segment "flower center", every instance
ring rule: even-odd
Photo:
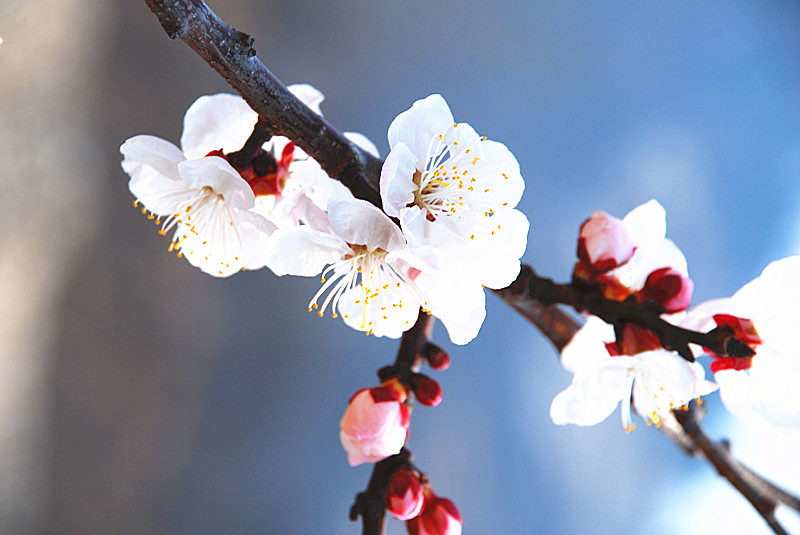
[[[404,308],[403,300],[397,290],[405,284],[414,290],[415,288],[408,278],[386,261],[387,252],[381,248],[371,251],[363,244],[350,245],[350,251],[339,261],[328,266],[323,273],[321,279],[322,286],[309,302],[308,311],[317,310],[318,316],[323,317],[326,309],[330,304],[332,312],[332,317],[336,318],[340,299],[345,298],[345,302],[352,298],[354,304],[358,306],[361,312],[361,329],[371,334],[376,320],[387,320],[394,310]],[[317,303],[325,295],[321,305]],[[348,319],[349,315],[345,313],[343,318]]]

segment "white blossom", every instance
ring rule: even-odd
[[[767,266],[759,277],[745,285],[730,298],[711,301],[699,305],[689,313],[682,326],[706,332],[714,327],[713,314],[728,314],[752,321],[761,343],[749,344],[755,352],[748,369],[736,369],[721,365],[715,374],[722,400],[728,410],[740,419],[748,422],[761,418],[775,426],[788,429],[800,429],[800,353],[796,339],[800,322],[800,285],[797,281],[800,270],[800,255],[777,260]]]
[[[240,150],[253,132],[258,116],[241,97],[226,93],[198,98],[186,112],[180,149],[168,142],[152,136],[137,136],[126,141],[120,149],[124,157],[122,167],[130,175],[129,188],[143,212],[160,225],[160,233],[175,232],[169,247],[207,273],[217,276],[228,276],[242,269],[256,269],[264,266],[269,249],[269,236],[277,226],[296,226],[308,213],[310,203],[305,194],[313,192],[316,184],[331,181],[316,163],[284,137],[273,137],[262,146],[275,160],[275,171],[266,177],[254,176],[252,169],[234,169],[227,159],[227,154]],[[323,95],[308,84],[289,87],[297,96],[318,113]],[[272,181],[265,190],[263,181]],[[274,193],[265,196],[264,190]]]
[[[485,316],[485,298],[480,283],[462,280],[457,276],[443,277],[438,271],[430,269],[426,259],[410,252],[400,229],[380,210],[365,201],[346,196],[329,200],[327,217],[299,227],[277,230],[273,237],[273,250],[266,264],[278,275],[290,274],[304,276],[322,275],[321,286],[309,303],[309,309],[323,316],[330,305],[333,318],[341,315],[347,326],[378,336],[398,337],[415,323],[420,306],[436,315],[447,328],[453,342],[463,345],[475,337]]]
[[[562,351],[562,364],[574,374],[571,385],[555,397],[551,405],[551,417],[556,424],[594,425],[604,420],[621,403],[621,417],[624,428],[629,431],[634,428],[630,412],[632,407],[649,423],[659,425],[672,409],[684,406],[691,400],[708,394],[716,390],[716,385],[704,379],[704,369],[697,363],[690,363],[674,353],[664,350],[653,350],[631,355],[611,356],[606,349],[603,340],[614,340],[613,328],[598,318],[591,316]]]
[[[226,160],[217,156],[188,160],[182,151],[170,143],[152,136],[137,136],[126,141],[120,149],[124,157],[122,167],[130,175],[129,188],[135,197],[134,206],[142,205],[142,210],[160,226],[159,233],[166,234],[174,229],[170,250],[176,250],[193,265],[214,276],[228,276],[242,269],[257,269],[264,266],[268,237],[274,227],[263,217],[253,212],[255,198],[248,184]]]
[[[380,185],[383,208],[388,215],[399,219],[403,232],[412,248],[432,246],[439,250],[443,267],[469,270],[479,282],[491,288],[503,288],[514,280],[520,269],[519,259],[525,251],[529,224],[525,215],[514,209],[521,198],[524,186],[517,161],[505,145],[482,138],[467,123],[455,123],[447,104],[440,95],[435,94],[414,103],[412,107],[395,118],[389,128],[388,137],[391,150],[382,169]]]

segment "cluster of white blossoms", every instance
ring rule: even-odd
[[[662,319],[684,328],[707,333],[716,327],[724,328],[740,343],[748,346],[756,354],[744,358],[712,355],[710,366],[717,383],[706,380],[703,366],[697,362],[689,362],[673,351],[664,350],[657,336],[646,328],[630,323],[619,331],[592,315],[562,351],[562,363],[574,375],[571,385],[555,397],[551,405],[551,417],[556,424],[594,425],[605,419],[621,404],[622,423],[626,430],[632,430],[631,407],[648,422],[658,425],[674,410],[719,389],[724,403],[733,414],[745,420],[759,417],[776,426],[788,429],[800,429],[800,359],[793,338],[800,321],[800,287],[795,280],[800,270],[800,257],[791,257],[770,264],[760,277],[745,286],[732,297],[704,303],[687,312],[693,287],[688,275],[685,257],[675,244],[666,238],[665,212],[657,202],[652,201],[636,208],[621,221],[601,212],[595,212],[581,228],[575,277],[599,285],[608,298],[620,301],[628,299],[658,304],[664,312]],[[692,347],[695,354],[708,353],[707,349]]]
[[[468,124],[456,122],[441,95],[431,95],[397,117],[388,128],[391,151],[381,172],[380,187],[383,210],[353,196],[345,187],[327,176],[318,164],[286,138],[272,137],[244,164],[234,157],[251,136],[258,117],[241,98],[230,95],[201,96],[186,113],[180,148],[153,136],[135,136],[122,144],[123,168],[130,176],[129,187],[142,211],[157,223],[161,234],[173,233],[169,248],[208,274],[224,277],[245,269],[269,268],[277,275],[321,276],[321,286],[307,306],[320,315],[341,316],[348,326],[378,336],[398,337],[413,325],[420,307],[441,319],[454,343],[465,344],[476,336],[485,316],[484,286],[501,289],[516,278],[527,241],[528,219],[515,209],[525,187],[517,161],[505,146],[478,136]],[[324,96],[310,85],[290,86],[290,90],[317,113]],[[359,148],[378,156],[375,146],[360,134],[346,134]]]

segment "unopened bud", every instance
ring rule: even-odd
[[[438,346],[429,342],[424,345],[423,354],[431,367],[436,370],[444,370],[448,368],[450,364],[450,359],[449,354]]]
[[[438,405],[442,399],[442,390],[438,382],[422,374],[413,374],[411,377],[411,387],[418,402],[424,405],[434,407]]]
[[[408,520],[417,517],[422,510],[424,503],[424,497],[423,486],[417,474],[409,469],[404,468],[400,468],[393,473],[385,497],[385,504],[386,510],[399,520]]]
[[[431,492],[431,496],[426,496],[426,502],[422,513],[418,516],[406,522],[406,526],[410,535],[460,535],[462,531],[462,520],[459,512],[450,499],[435,497]]]
[[[348,455],[348,461],[351,466],[367,462],[376,462],[399,452],[407,440],[409,424],[409,411],[396,391],[389,387],[382,387],[363,389],[359,391],[352,397],[340,424],[340,440]]]
[[[618,267],[629,261],[635,250],[631,239],[620,220],[602,211],[595,211],[581,226],[577,251],[577,255],[583,264],[596,274],[601,274]]]
[[[690,304],[693,291],[693,282],[689,277],[670,267],[665,267],[654,271],[649,275],[642,290],[638,294],[639,302],[652,301],[662,306],[667,313],[674,313],[687,309]]]

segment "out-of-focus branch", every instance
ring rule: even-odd
[[[703,457],[749,501],[775,533],[781,535],[789,535],[775,517],[776,508],[782,503],[800,513],[800,499],[773,484],[739,462],[732,454],[727,443],[711,440],[700,427],[701,413],[693,402],[687,411],[672,411],[684,434],[690,439],[691,451],[694,455]]]
[[[258,114],[260,119],[274,134],[288,137],[318,162],[329,175],[336,178],[349,188],[355,196],[380,206],[378,183],[382,162],[349,142],[344,135],[305,105],[284,86],[255,55],[253,37],[229,27],[201,0],[144,0],[171,38],[180,38],[227,80]]]
[[[687,409],[671,411],[675,420],[666,422],[660,428],[666,436],[689,454],[703,457],[714,467],[718,474],[730,482],[753,506],[777,535],[788,534],[775,517],[775,509],[782,503],[800,513],[800,499],[773,484],[742,464],[733,456],[725,442],[712,440],[701,427],[702,412],[697,404],[692,402]],[[541,331],[560,352],[579,327],[579,323],[552,304],[545,305],[530,296],[530,280],[536,277],[530,266],[523,266],[520,276],[511,286],[496,292],[502,299],[516,309]]]

